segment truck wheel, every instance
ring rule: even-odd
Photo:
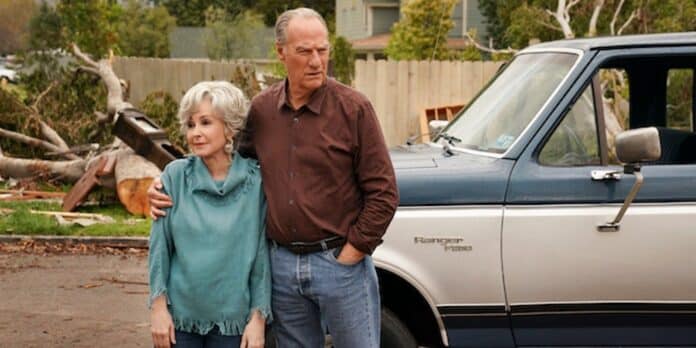
[[[393,312],[386,308],[382,308],[381,315],[381,348],[417,348],[418,346],[415,339],[408,329]]]

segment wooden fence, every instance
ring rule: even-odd
[[[393,146],[405,143],[407,137],[421,135],[419,117],[425,108],[450,105],[467,104],[491,78],[502,64],[501,62],[420,61],[357,60],[353,86],[366,95],[372,103],[379,119],[388,145]]]
[[[416,61],[357,60],[353,86],[366,95],[372,103],[382,126],[387,144],[392,146],[404,143],[408,137],[421,135],[419,118],[424,109],[442,106],[467,104],[495,73],[502,63],[496,62]],[[186,90],[199,81],[213,79],[230,79],[235,69],[240,65],[254,64],[257,70],[264,70],[269,63],[265,61],[219,62],[205,60],[116,57],[113,64],[115,73],[130,83],[130,101],[135,104],[139,103],[149,94],[156,91],[163,91],[168,93],[178,101]]]
[[[130,101],[135,104],[142,102],[148,94],[158,91],[168,92],[177,102],[189,88],[196,83],[204,80],[219,79],[230,80],[236,67],[252,63],[240,62],[223,62],[203,60],[176,59],[137,58],[125,57],[115,57],[113,64],[114,72],[121,78],[129,82],[130,86]]]

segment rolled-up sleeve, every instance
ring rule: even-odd
[[[358,148],[355,161],[355,175],[363,196],[363,207],[356,221],[352,226],[347,235],[348,241],[359,250],[368,254],[372,254],[377,246],[382,243],[382,238],[397,209],[399,199],[394,170],[377,117],[370,103],[366,101],[359,109],[358,130]]]

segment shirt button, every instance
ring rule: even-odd
[[[292,227],[294,228],[291,229],[293,233],[296,233],[297,232],[296,228]]]
[[[300,122],[299,121],[299,120],[296,116],[294,119],[293,117],[293,122],[296,123]]]
[[[289,174],[290,178],[293,178],[294,176],[294,172],[290,172]]]
[[[294,200],[290,199],[292,200],[289,200],[289,204],[292,205],[294,204]]]

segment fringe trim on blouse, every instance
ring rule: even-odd
[[[217,321],[199,320],[187,318],[172,317],[174,325],[177,330],[204,335],[208,333],[217,325],[222,335],[231,336],[242,335],[247,322],[240,320],[225,320]]]

